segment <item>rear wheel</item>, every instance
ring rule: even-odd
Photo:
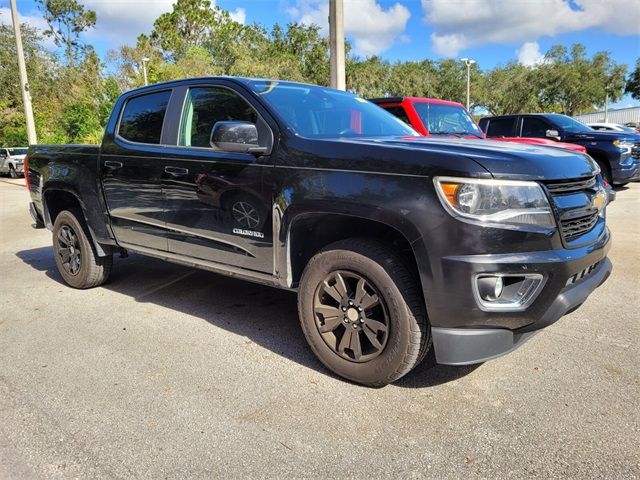
[[[302,329],[312,349],[323,364],[340,376],[368,386],[380,387],[398,379],[407,373],[423,359],[431,344],[429,326],[421,294],[416,282],[399,257],[391,253],[387,245],[366,239],[348,239],[328,246],[310,260],[301,279],[298,297],[298,306]]]
[[[112,256],[99,257],[95,254],[89,238],[82,214],[78,209],[60,211],[55,220],[53,231],[53,244],[55,260],[58,270],[67,284],[75,288],[83,289],[95,287],[105,282],[110,274],[112,263]]]

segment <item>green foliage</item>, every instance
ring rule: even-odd
[[[621,98],[624,88],[624,82],[626,71],[626,66],[616,64],[611,58],[609,52],[598,52],[591,59],[587,58],[585,46],[579,44],[574,44],[569,52],[565,46],[555,46],[546,54],[544,63],[538,68],[539,80],[540,101],[543,109],[549,111],[558,111],[572,116],[582,112],[589,111],[598,106],[603,105],[608,94],[610,101],[615,101]]]
[[[640,100],[640,58],[638,58],[635,64],[635,68],[628,78],[625,88],[625,93],[631,94],[632,98]]]
[[[80,34],[89,29],[95,27],[96,19],[96,15],[94,11],[90,10],[85,10],[84,6],[76,0],[36,0],[42,11],[49,28],[44,31],[44,35],[52,37],[55,43],[59,47],[64,47],[68,65],[74,65],[79,58],[86,52],[86,46],[80,40]]]

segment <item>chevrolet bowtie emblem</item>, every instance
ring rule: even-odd
[[[606,204],[607,196],[606,192],[602,189],[601,189],[597,191],[597,192],[592,198],[592,205],[599,211],[600,211],[604,208]]]

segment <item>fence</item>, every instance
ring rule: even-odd
[[[638,107],[632,107],[620,109],[609,110],[607,115],[608,119],[606,120],[610,123],[624,124],[632,122],[640,125],[640,106]],[[576,116],[574,118],[584,123],[590,123],[605,122],[605,112],[603,111]]]

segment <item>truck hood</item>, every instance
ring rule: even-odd
[[[563,140],[576,141],[609,141],[613,142],[615,140],[640,141],[640,135],[628,132],[598,131],[592,131],[594,132],[574,133],[567,133],[563,139]]]
[[[344,142],[405,149],[448,157],[454,163],[457,157],[464,157],[473,161],[481,166],[497,179],[529,180],[555,180],[593,176],[598,168],[594,161],[586,154],[558,148],[488,140],[481,141],[466,139],[444,139],[429,137],[385,137],[383,138],[344,138],[339,141]]]

